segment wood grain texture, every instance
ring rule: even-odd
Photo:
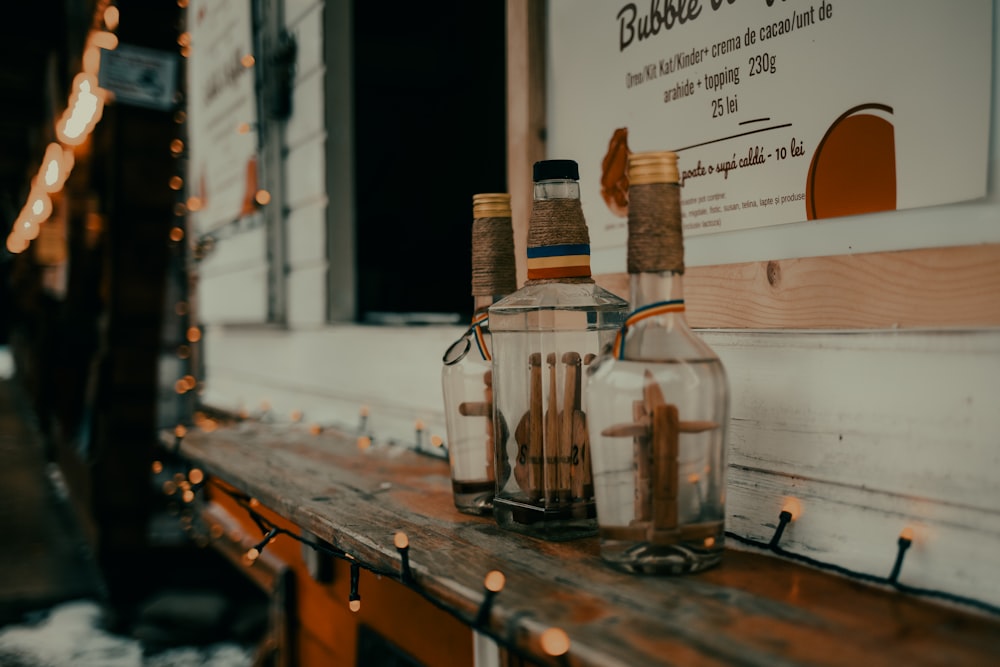
[[[685,272],[685,296],[689,323],[696,328],[747,329],[886,329],[942,327],[1000,327],[1000,244],[982,245],[790,259],[774,261],[691,267]],[[598,275],[598,283],[628,299],[628,274]]]
[[[545,59],[546,3],[539,0],[507,0],[507,170],[508,190],[511,195],[512,221],[517,262],[517,284],[523,284],[527,274],[525,261],[527,232],[533,196],[532,168],[535,161],[545,159],[545,138],[546,116],[545,93]]]
[[[316,436],[302,429],[245,424],[208,433],[193,431],[182,441],[183,454],[294,523],[352,554],[367,567],[398,573],[400,563],[392,535],[400,529],[409,535],[409,558],[417,589],[468,624],[472,622],[484,597],[483,576],[494,568],[505,573],[508,585],[495,598],[486,628],[542,664],[584,666],[691,664],[802,665],[990,664],[1000,661],[999,623],[851,582],[756,553],[729,550],[721,567],[698,575],[679,578],[637,577],[616,572],[600,562],[596,538],[553,544],[500,530],[492,519],[459,514],[452,504],[447,463],[397,447],[379,446],[360,451],[348,435],[329,432]],[[549,627],[562,627],[572,640],[569,654],[559,661],[543,657],[538,638]]]

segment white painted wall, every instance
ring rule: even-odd
[[[891,568],[900,529],[910,525],[917,536],[900,580],[915,586],[938,588],[1000,605],[1000,578],[995,575],[995,556],[1000,549],[1000,437],[1000,331],[935,331],[795,332],[707,331],[702,334],[721,356],[730,376],[733,397],[727,529],[767,542],[786,495],[800,499],[804,513],[785,531],[784,547],[851,568],[884,576]],[[201,275],[201,320],[206,323],[204,352],[207,368],[204,402],[224,408],[258,410],[262,400],[271,404],[273,420],[285,421],[292,410],[303,410],[305,421],[356,427],[363,405],[371,410],[366,426],[377,441],[414,442],[414,422],[424,420],[427,434],[445,435],[440,385],[441,353],[460,333],[461,327],[394,328],[325,323],[327,303],[353,303],[326,292],[328,224],[341,236],[354,207],[343,195],[325,192],[326,168],[349,160],[350,141],[337,141],[338,150],[324,156],[325,137],[350,135],[343,127],[324,127],[323,73],[343,64],[322,62],[321,0],[286,0],[286,21],[300,43],[294,115],[287,127],[288,237],[288,328],[276,329],[229,326],[231,310],[259,306],[239,303],[263,271],[240,260],[260,256],[255,236],[225,240]],[[990,141],[989,196],[983,201],[700,237],[687,246],[691,265],[1000,241],[1000,117],[995,66]],[[998,37],[994,2],[994,54]]]

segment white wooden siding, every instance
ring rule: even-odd
[[[792,495],[802,503],[802,514],[786,529],[783,547],[863,572],[886,576],[892,567],[899,531],[908,526],[916,533],[900,579],[907,584],[944,590],[1000,605],[1000,578],[994,574],[1000,547],[1000,407],[1000,329],[959,331],[876,331],[814,332],[706,331],[701,333],[724,360],[732,386],[727,530],[767,542],[785,498]],[[323,103],[321,79],[300,61],[295,112],[287,127],[289,328],[281,331],[220,326],[221,322],[266,312],[261,238],[242,235],[221,241],[214,255],[201,265],[200,317],[207,325],[204,352],[207,368],[205,402],[222,408],[255,410],[267,400],[277,421],[300,409],[308,422],[355,427],[363,405],[369,409],[368,430],[378,442],[413,443],[415,420],[426,422],[425,435],[445,435],[440,384],[441,352],[462,332],[460,327],[405,328],[323,325],[323,304],[331,303],[335,318],[353,311],[353,287],[346,272],[341,289],[325,294],[325,233],[351,248],[350,100],[336,97]],[[1000,241],[1000,110],[994,73],[990,194],[984,201],[699,237],[687,246],[690,265],[700,265]],[[320,53],[321,2],[286,0],[286,17],[299,39],[300,58],[342,77],[351,71],[344,63],[313,63]],[[594,262],[608,271],[623,271],[624,249]],[[326,193],[326,168],[339,175]],[[341,272],[346,265],[338,258],[328,269]],[[334,119],[325,131],[319,124],[323,118]],[[327,133],[333,139],[325,156]]]

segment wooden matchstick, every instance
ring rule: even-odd
[[[667,404],[655,407],[652,414],[653,420],[652,436],[654,465],[653,470],[653,522],[655,530],[676,530],[678,523],[678,443],[679,435],[677,406]]]
[[[486,472],[488,480],[495,480],[495,427],[493,415],[493,400],[492,377],[492,370],[488,369],[484,373],[483,379],[484,383],[484,394],[485,402],[489,409],[486,422]]]
[[[559,452],[559,471],[557,483],[561,500],[569,500],[571,496],[572,482],[572,453],[574,442],[574,424],[575,414],[581,407],[581,356],[575,352],[566,352],[561,359],[566,367],[565,371],[561,437]]]
[[[558,502],[559,470],[560,424],[560,416],[558,407],[556,353],[550,353],[546,356],[549,370],[549,387],[545,415],[544,464],[544,481],[545,487],[544,494],[547,502]]]
[[[633,450],[635,469],[635,492],[634,523],[644,523],[652,519],[651,510],[651,482],[652,460],[651,429],[648,428],[634,434],[633,439]],[[645,419],[645,402],[633,400],[633,417],[637,422]],[[603,431],[601,435],[609,435]]]
[[[652,426],[651,421],[648,417],[644,416],[634,422],[612,425],[602,430],[601,435],[607,437],[638,437],[643,435],[650,436]],[[720,427],[717,422],[707,421],[679,421],[678,426],[679,433],[699,433]]]
[[[587,429],[586,414],[581,410],[575,410],[573,414],[573,442],[571,458],[571,490],[574,498],[591,498],[593,494],[593,486],[591,464],[589,454],[589,435]]]
[[[529,497],[533,499],[539,498],[541,486],[543,482],[542,475],[544,433],[543,412],[543,397],[541,359],[540,353],[534,353],[529,356],[530,374],[529,399],[529,412],[530,416],[528,426],[529,430],[527,459],[528,471],[528,486],[526,490]]]
[[[462,416],[479,417],[491,417],[492,413],[492,405],[487,402],[461,402],[458,407],[459,414]]]

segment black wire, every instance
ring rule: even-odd
[[[787,559],[803,563],[815,568],[836,573],[846,577],[870,583],[888,586],[900,592],[916,596],[930,597],[972,607],[996,615],[1000,615],[1000,607],[980,600],[936,590],[910,586],[886,577],[861,572],[789,551],[777,544],[780,532],[767,543],[726,531],[725,536],[741,543],[774,553]],[[487,619],[492,600],[488,593],[475,618],[467,619],[465,614],[457,608],[447,604],[424,589],[408,571],[407,562],[399,572],[379,569],[366,564],[362,566],[374,574],[395,579],[421,595],[425,599],[446,612],[468,623],[479,632],[513,653],[524,658],[537,660],[537,656],[529,654],[503,636],[486,626],[483,612],[485,608]],[[271,531],[288,536],[323,554],[349,561],[353,567],[361,564],[342,550],[306,539],[301,536],[272,524],[250,507],[251,496],[215,485],[246,510],[265,535]],[[779,515],[779,530],[789,522]]]
[[[899,582],[894,578],[881,576],[860,572],[838,565],[822,561],[800,554],[788,551],[773,542],[767,543],[726,531],[725,536],[741,543],[768,551],[791,560],[801,562],[821,570],[831,571],[844,576],[866,582],[891,587],[900,592],[918,596],[931,597],[976,608],[994,615],[1000,615],[1000,607],[981,600],[937,590],[914,587]]]

